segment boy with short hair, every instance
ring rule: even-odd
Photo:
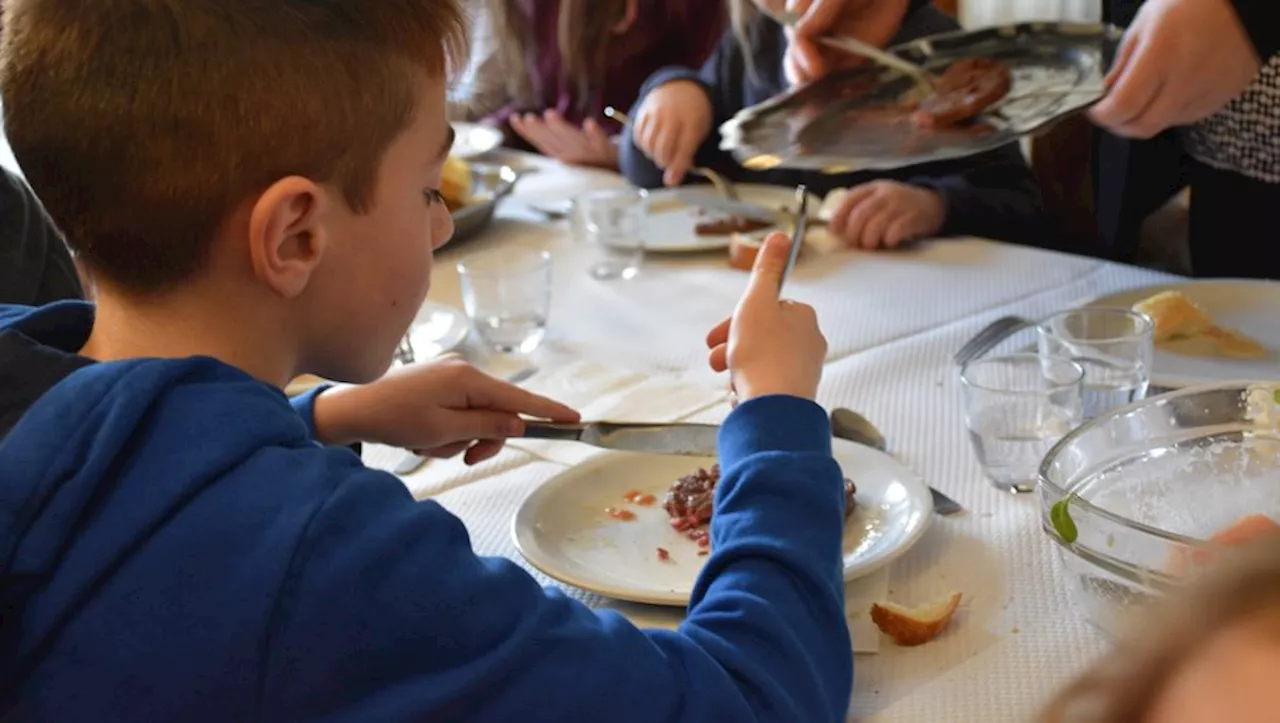
[[[0,714],[22,720],[300,720],[581,721],[844,720],[852,675],[840,569],[843,487],[824,412],[813,402],[826,349],[811,309],[776,298],[788,242],[771,238],[735,315],[708,335],[712,367],[730,372],[741,403],[723,425],[712,553],[679,631],[639,631],[615,613],[597,612],[540,585],[511,561],[476,557],[461,523],[434,502],[415,502],[401,483],[335,445],[363,439],[482,460],[523,429],[522,415],[569,421],[575,412],[452,361],[387,370],[394,348],[427,293],[433,250],[449,238],[453,225],[436,189],[451,137],[445,118],[445,71],[466,41],[456,0],[11,0],[5,6],[3,90],[8,134],[20,163],[96,279],[97,305],[65,302],[41,308],[0,307]],[[322,390],[288,404],[278,388],[302,372],[363,384]]]

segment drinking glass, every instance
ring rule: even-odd
[[[1125,308],[1092,307],[1065,311],[1048,317],[1038,324],[1038,350],[1042,356],[1074,359],[1084,369],[1083,398],[1083,419],[1090,420],[1111,409],[1143,398],[1147,390],[1154,351],[1154,323],[1145,315]]]
[[[1071,359],[1041,357],[1033,352],[983,358],[969,362],[963,367],[960,375],[964,397],[966,424],[975,453],[986,475],[997,489],[1014,493],[1033,492],[1038,476],[1038,468],[1049,449],[1081,422],[1083,368]]]
[[[465,257],[456,265],[460,276],[464,308],[473,328],[487,345],[496,351],[528,353],[537,348],[545,336],[549,313],[552,278],[551,255],[546,251],[503,251]]]
[[[597,257],[588,270],[594,278],[605,280],[616,279],[631,279],[638,273],[643,263],[645,252],[645,240],[649,211],[648,193],[641,189],[611,189],[590,192],[574,200],[575,231],[579,239],[596,248]]]

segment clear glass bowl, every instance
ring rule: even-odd
[[[1086,618],[1114,637],[1142,605],[1183,581],[1197,552],[1214,549],[1206,540],[1246,515],[1261,514],[1280,519],[1280,385],[1268,383],[1230,383],[1188,388],[1115,409],[1071,432],[1049,451],[1040,467],[1038,488],[1044,530],[1055,543],[1063,581]]]

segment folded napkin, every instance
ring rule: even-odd
[[[651,377],[637,372],[588,361],[579,361],[540,372],[522,384],[526,389],[557,400],[579,410],[584,421],[645,422],[676,422],[724,402],[727,392],[689,381],[665,377]],[[551,461],[573,466],[600,454],[603,450],[577,443],[527,439],[512,439],[508,445]]]
[[[846,613],[853,651],[859,654],[878,654],[881,634],[869,617],[870,605],[887,600],[889,588],[889,574],[887,567],[846,584]],[[685,610],[681,608],[643,605],[612,600],[608,600],[599,607],[617,611],[638,627],[647,628],[676,629],[685,617]]]

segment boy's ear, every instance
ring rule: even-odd
[[[283,298],[296,298],[305,290],[326,249],[327,237],[323,222],[327,200],[327,191],[305,177],[291,176],[276,181],[260,195],[251,210],[249,220],[249,244],[250,258],[255,275]]]

